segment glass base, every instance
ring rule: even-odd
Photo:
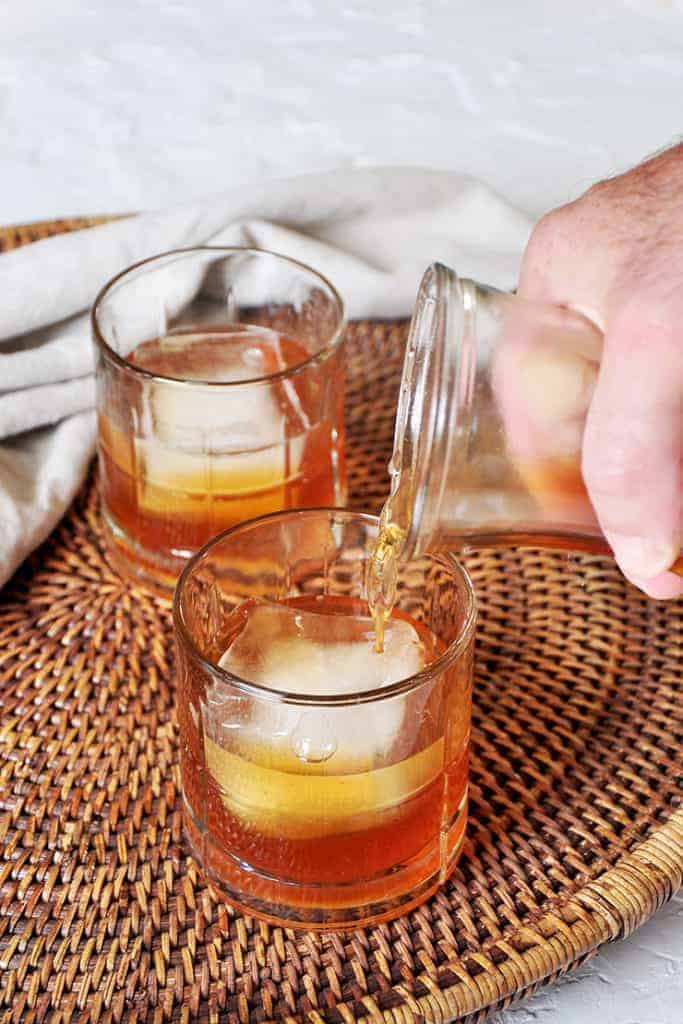
[[[167,559],[142,547],[129,537],[111,518],[105,508],[100,507],[110,564],[127,580],[159,597],[171,600],[177,580],[185,565],[185,559]]]
[[[168,556],[144,547],[128,535],[115,521],[101,501],[100,506],[104,534],[110,563],[118,573],[138,587],[150,592],[156,596],[172,600],[177,581],[193,552],[188,552],[186,556]],[[346,489],[336,486],[335,501],[340,505],[345,504],[347,496]]]
[[[455,868],[463,847],[467,820],[467,793],[449,825],[426,851],[407,862],[395,866],[380,877],[361,879],[342,885],[296,883],[275,878],[237,860],[216,843],[208,832],[201,828],[186,800],[184,804],[185,831],[194,856],[202,867],[208,881],[218,895],[247,915],[252,915],[276,925],[316,931],[348,931],[394,919],[413,909],[434,894]]]

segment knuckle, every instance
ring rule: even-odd
[[[605,198],[611,196],[614,190],[614,179],[610,178],[605,178],[592,183],[582,194],[579,198],[583,201],[601,202]]]
[[[559,238],[563,236],[566,216],[564,207],[560,207],[543,215],[533,228],[526,250],[535,253],[544,252],[549,249],[555,247]]]
[[[550,211],[541,217],[534,227],[526,247],[522,267],[521,282],[523,286],[535,280],[560,282],[566,270],[571,268],[576,259],[576,251],[581,235],[577,228],[575,204],[570,204]],[[557,284],[550,291],[555,291]]]
[[[538,298],[539,294],[545,298],[555,290],[551,282],[557,278],[571,253],[571,229],[567,222],[568,218],[565,207],[547,212],[536,224],[527,243],[522,263],[520,278],[520,292],[528,297]]]

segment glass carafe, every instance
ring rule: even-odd
[[[465,550],[469,547],[507,544],[571,549],[599,553],[609,553],[581,474],[581,447],[585,420],[601,360],[603,335],[592,322],[572,311],[527,300],[463,278],[437,262],[427,270],[421,282],[407,344],[397,415],[394,451],[390,465],[391,490],[382,515],[383,527],[395,525],[405,557],[436,549]]]

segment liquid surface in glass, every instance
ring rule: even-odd
[[[465,827],[469,726],[469,681],[460,686],[445,672],[389,699],[375,700],[378,691],[427,667],[443,652],[443,645],[426,626],[396,608],[385,623],[383,654],[374,652],[374,626],[366,603],[349,597],[324,595],[276,603],[248,600],[231,615],[225,652],[218,663],[231,675],[291,694],[294,701],[251,697],[217,680],[203,693],[181,694],[181,706],[200,707],[199,720],[186,723],[191,735],[183,753],[182,769],[190,833],[210,874],[234,895],[244,892],[263,901],[265,908],[294,901],[302,908],[315,908],[324,895],[326,906],[360,906],[402,895],[427,878],[432,889],[446,876],[461,845]],[[373,701],[325,704],[326,696],[373,692]],[[296,704],[297,694],[320,699],[320,704]]]
[[[135,430],[130,429],[130,415],[102,404],[107,411],[100,414],[100,471],[104,510],[116,538],[124,543],[128,555],[144,560],[147,554],[177,573],[183,561],[216,532],[253,517],[289,507],[340,505],[344,499],[345,477],[341,411],[334,402],[319,400],[320,376],[297,372],[270,380],[255,380],[296,366],[310,357],[304,345],[269,328],[242,324],[201,331],[190,328],[140,344],[127,358],[132,365],[175,381],[152,382],[135,412]],[[337,368],[326,385],[339,390],[339,405],[343,400],[343,369]],[[186,382],[232,383],[232,387],[198,387]]]

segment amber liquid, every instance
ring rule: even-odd
[[[395,748],[377,765],[360,752],[356,758],[336,754],[323,763],[306,763],[282,742],[221,746],[204,734],[204,720],[187,711],[211,698],[186,673],[179,701],[185,721],[181,766],[189,834],[209,874],[234,903],[274,920],[304,921],[310,928],[378,920],[416,904],[436,888],[452,868],[463,839],[466,816],[470,689],[466,667],[447,670],[458,678],[439,678],[430,688],[418,722],[406,722],[395,738]],[[368,615],[367,604],[353,598],[327,596],[292,599],[289,603],[305,610],[329,615]],[[396,609],[393,615],[412,623],[431,662],[443,647],[425,626]],[[234,617],[239,630],[240,615],[248,614],[248,602]]]
[[[305,373],[267,383],[255,383],[207,396],[178,388],[150,383],[137,411],[137,421],[147,425],[134,430],[120,410],[108,410],[99,417],[99,459],[104,515],[116,550],[125,562],[164,583],[173,583],[187,558],[213,535],[242,521],[280,509],[343,504],[345,493],[343,418],[343,369],[332,360],[327,383],[335,400],[319,402],[320,379],[311,381]],[[240,377],[269,375],[299,364],[309,356],[307,350],[295,340],[266,329],[243,326],[200,332],[189,330],[142,344],[127,357],[129,362],[154,374],[185,380],[231,381],[234,360],[223,367],[227,353],[236,348]],[[234,414],[226,403],[240,402]],[[249,429],[248,416],[254,417],[254,430]]]

